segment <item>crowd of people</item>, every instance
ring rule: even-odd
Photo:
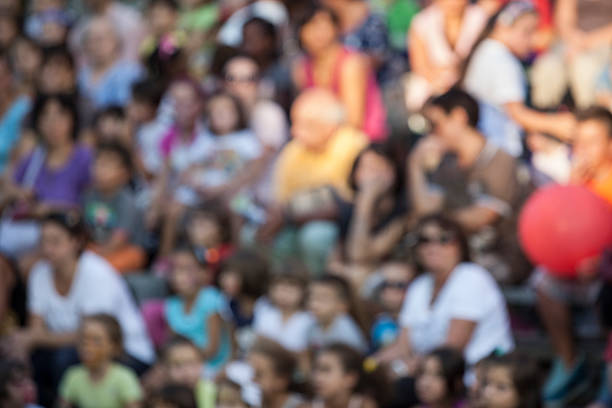
[[[612,327],[612,259],[608,250],[580,262],[574,279],[562,279],[526,258],[516,231],[521,208],[537,188],[553,184],[581,185],[612,205],[612,0],[85,0],[1,0],[0,9],[0,407],[161,408],[388,408],[399,407],[460,408],[612,407],[612,340],[606,354],[578,347],[571,313],[578,307],[601,318],[601,333]],[[518,286],[533,294],[539,318],[552,347],[540,358],[522,349],[504,289]]]

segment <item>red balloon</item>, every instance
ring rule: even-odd
[[[524,250],[533,263],[546,267],[551,274],[561,278],[575,278],[577,267],[581,261],[599,254],[608,246],[612,244],[612,207],[603,199],[584,187],[555,185],[540,189],[531,196],[523,208],[519,220],[519,237]]]

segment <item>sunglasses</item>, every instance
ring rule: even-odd
[[[444,233],[437,237],[432,237],[424,235],[419,235],[417,239],[417,245],[433,244],[433,243],[437,244],[446,245],[454,242],[455,238],[454,234],[448,233]]]
[[[242,76],[244,77],[230,75],[226,75],[224,79],[228,82],[232,82],[249,83],[256,82],[258,79],[258,77],[254,75],[250,76]]]
[[[383,281],[381,285],[381,290],[388,289],[394,289],[403,290],[407,289],[409,285],[407,282],[391,281]]]

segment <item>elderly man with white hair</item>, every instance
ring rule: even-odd
[[[123,59],[121,54],[122,42],[114,24],[107,17],[94,17],[89,22],[82,39],[82,43],[85,55],[85,64],[79,69],[78,82],[80,93],[94,109],[101,109],[113,105],[124,106],[129,100],[132,84],[143,75],[143,70],[137,63]]]
[[[348,180],[355,158],[367,144],[367,137],[361,131],[346,125],[346,117],[343,106],[333,94],[326,90],[312,89],[302,93],[293,104],[291,112],[292,124],[291,131],[292,139],[281,152],[277,162],[274,178],[275,196],[278,207],[269,214],[268,221],[260,231],[260,238],[268,238],[275,232],[281,230],[274,240],[278,257],[298,255],[314,275],[324,271],[328,256],[337,238],[338,232],[336,224],[332,221],[337,213],[336,202],[337,197],[350,201],[352,193],[348,185]]]

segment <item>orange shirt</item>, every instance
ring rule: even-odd
[[[610,171],[606,177],[602,179],[593,179],[587,182],[586,186],[592,191],[604,199],[610,204],[612,205],[612,171]]]

